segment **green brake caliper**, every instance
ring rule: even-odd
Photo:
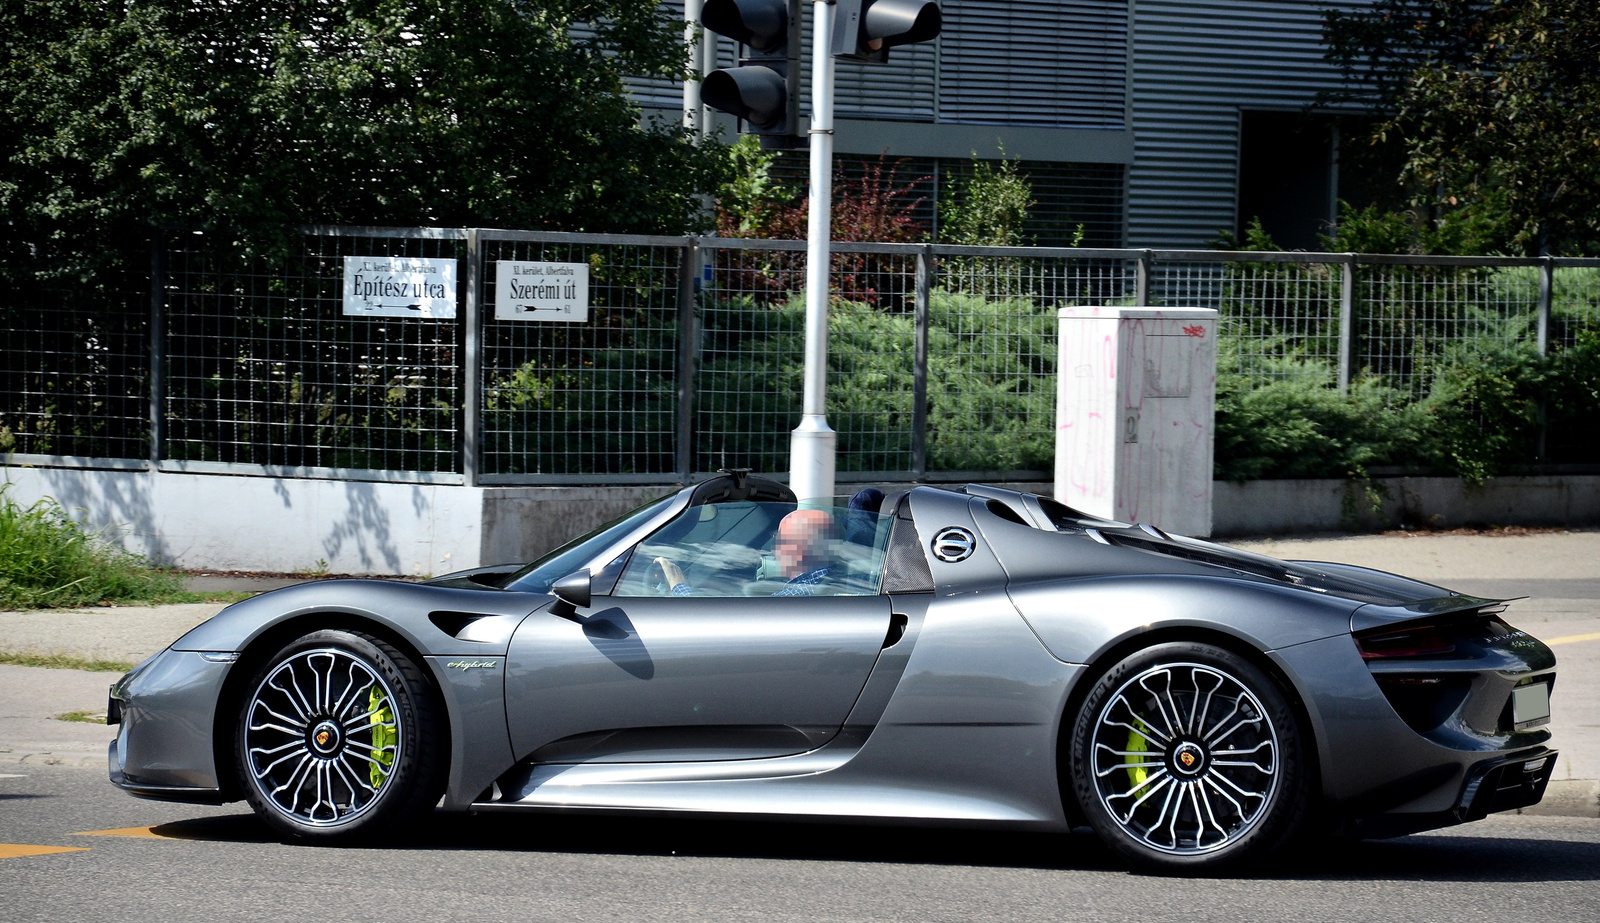
[[[1129,755],[1125,757],[1124,762],[1130,765],[1126,771],[1131,785],[1130,791],[1137,789],[1145,783],[1149,771],[1144,766],[1136,767],[1131,764],[1147,762],[1143,756],[1148,750],[1147,738],[1141,733],[1146,729],[1146,725],[1139,718],[1133,718],[1138,731],[1130,731],[1126,749]]]
[[[392,711],[382,690],[375,684],[369,693],[369,704],[372,752],[369,761],[370,781],[374,789],[380,788],[388,775],[394,759],[394,748],[397,738]]]

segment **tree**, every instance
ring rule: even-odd
[[[901,243],[916,242],[926,238],[927,228],[916,216],[916,211],[927,199],[917,188],[932,177],[901,178],[899,171],[908,159],[902,158],[890,163],[885,152],[874,162],[860,161],[857,177],[848,177],[843,163],[835,163],[831,199],[831,236],[832,240]],[[779,203],[775,201],[763,214],[764,220],[754,228],[754,236],[776,239],[806,239],[809,225],[809,195]]]
[[[947,182],[945,201],[940,204],[944,223],[942,241],[950,244],[994,246],[1021,246],[1024,242],[1023,230],[1029,211],[1036,203],[1032,198],[1032,188],[1028,176],[1018,173],[1018,162],[1004,158],[1003,148],[998,168],[973,156],[972,174],[962,183],[953,178]]]
[[[557,230],[679,232],[697,222],[696,194],[711,191],[726,168],[714,145],[696,149],[678,126],[645,122],[624,89],[623,75],[681,77],[685,55],[680,26],[665,19],[654,0],[279,0],[246,3],[200,0],[9,0],[0,7],[0,102],[11,124],[0,138],[0,204],[5,218],[3,263],[82,274],[103,257],[108,237],[176,223],[270,234],[303,223],[524,227]]]
[[[1500,249],[1573,254],[1600,252],[1600,7],[1588,0],[1382,0],[1358,11],[1329,11],[1326,20],[1327,58],[1344,69],[1354,91],[1381,112],[1372,134],[1374,142],[1396,142],[1404,148],[1402,179],[1434,217],[1454,215],[1491,229]]]
[[[927,227],[915,214],[927,199],[917,188],[932,177],[901,178],[899,171],[907,159],[890,162],[885,152],[874,162],[860,161],[858,175],[848,177],[844,163],[835,163],[831,196],[831,241],[842,242],[912,243],[926,239]],[[734,149],[738,179],[723,186],[717,205],[718,227],[723,236],[791,240],[808,238],[810,196],[796,197],[773,180],[769,171],[778,158],[743,140]],[[831,255],[833,293],[840,299],[903,309],[915,287],[915,273],[901,256],[843,251],[835,248]],[[724,291],[756,293],[768,304],[783,304],[791,293],[802,291],[806,272],[805,251],[721,251],[718,256],[717,283]]]

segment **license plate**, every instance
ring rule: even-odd
[[[1514,724],[1518,728],[1546,723],[1550,718],[1549,685],[1543,681],[1513,688],[1512,695]]]

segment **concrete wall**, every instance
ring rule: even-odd
[[[647,502],[678,489],[672,485],[628,487],[471,487],[383,482],[342,481],[123,470],[12,467],[5,470],[12,499],[26,506],[48,496],[125,550],[186,569],[304,572],[322,569],[338,574],[433,575],[485,565],[528,561]]]
[[[527,561],[648,501],[678,489],[673,485],[614,487],[481,487],[296,479],[163,472],[14,467],[5,469],[12,499],[26,505],[48,496],[127,550],[191,570],[306,571],[324,568],[331,573],[433,575],[484,565]],[[1382,503],[1376,513],[1358,486],[1338,480],[1215,483],[1214,523],[1217,536],[1318,532],[1400,526],[1446,528],[1478,524],[1600,526],[1600,475],[1498,479],[1476,489],[1449,478],[1393,478],[1374,481]],[[1007,485],[1049,496],[1053,484],[1033,483]],[[866,485],[840,484],[840,491],[852,491]],[[908,485],[876,484],[888,492]]]
[[[1589,527],[1600,525],[1600,475],[1570,475],[1566,476],[1497,478],[1475,488],[1455,478],[1413,477],[1373,479],[1369,494],[1363,485],[1345,480],[1286,480],[1243,483],[1216,482],[1214,497],[1214,535],[1232,536],[1337,531],[1360,531],[1381,528],[1450,528],[1507,525]]]
[[[485,488],[481,551],[483,565],[532,561],[569,540],[586,533],[654,499],[676,491],[678,486],[656,486],[628,487],[541,487]]]
[[[456,486],[54,468],[7,468],[12,498],[25,505],[47,496],[127,550],[185,568],[263,571],[308,571],[323,568],[332,573],[371,574],[436,574],[479,565],[481,539],[482,491]]]

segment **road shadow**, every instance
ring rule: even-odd
[[[1378,841],[1336,842],[1286,855],[1262,876],[1239,876],[1311,881],[1365,881],[1388,880],[1454,882],[1516,883],[1600,880],[1600,843],[1527,837],[1434,834]]]
[[[491,851],[555,854],[667,856],[965,866],[1137,874],[1085,827],[1068,834],[966,828],[733,819],[526,813],[460,814],[437,812],[406,831],[354,848],[452,852]],[[1294,881],[1408,881],[1522,883],[1600,880],[1600,843],[1563,839],[1429,834],[1379,841],[1337,841],[1285,851],[1258,865],[1216,876],[1219,880]],[[252,843],[287,841],[249,813],[174,821],[151,829],[158,837]]]
[[[470,816],[437,813],[403,840],[406,848],[491,849],[555,853],[870,862],[1048,869],[1113,870],[1125,867],[1087,830],[1067,835],[1023,831],[938,827],[842,824],[826,822],[499,813]]]
[[[158,838],[204,841],[244,843],[265,843],[282,839],[253,813],[245,813],[195,818],[157,825],[149,828],[150,834]]]

